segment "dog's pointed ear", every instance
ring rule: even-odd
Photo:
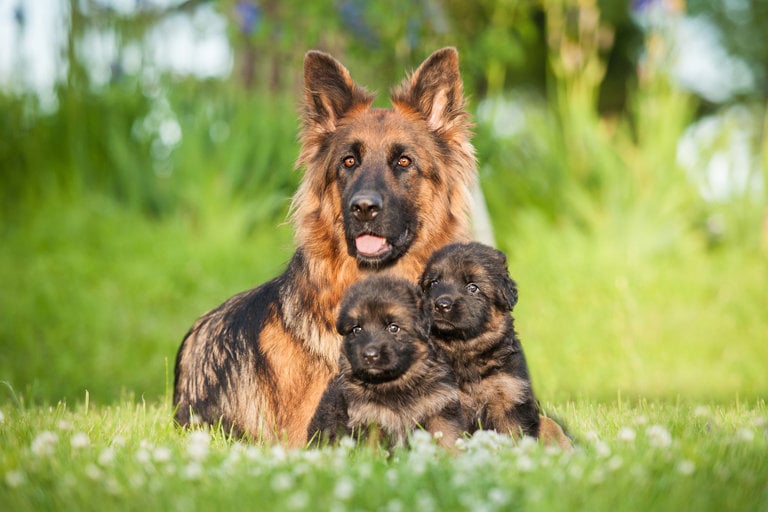
[[[494,277],[499,280],[499,285],[497,289],[497,301],[499,306],[507,308],[511,311],[518,302],[518,291],[516,283],[509,274],[507,266],[507,258],[505,253],[497,249],[493,249],[489,247],[489,261],[492,261],[494,269],[498,272]]]
[[[429,57],[407,78],[394,90],[391,99],[395,107],[413,110],[425,120],[431,129],[441,134],[446,133],[459,123],[463,129],[468,126],[468,115],[465,109],[465,102],[459,68],[459,57],[456,48],[448,47],[435,52]]]
[[[362,107],[367,108],[372,104],[374,96],[363,88],[355,84],[346,68],[331,56],[323,52],[313,50],[306,53],[304,63],[304,92],[305,96],[303,121],[307,129],[316,129],[328,133],[334,131],[340,119],[354,109]]]
[[[518,290],[515,281],[507,275],[503,279],[501,284],[499,287],[499,291],[501,295],[501,303],[508,307],[510,312],[518,302]]]

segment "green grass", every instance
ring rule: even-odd
[[[574,454],[487,434],[468,439],[456,456],[436,448],[427,435],[415,435],[412,449],[389,454],[343,442],[340,446],[309,450],[240,444],[217,432],[175,430],[169,420],[171,412],[166,402],[122,401],[110,406],[78,405],[72,408],[63,403],[47,408],[4,408],[0,432],[0,501],[6,510],[285,510],[563,510],[768,510],[768,414],[764,401],[720,406],[683,403],[616,402],[608,404],[569,401],[557,409],[581,435]]]

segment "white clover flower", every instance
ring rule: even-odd
[[[83,432],[79,432],[74,434],[70,440],[71,447],[74,449],[82,449],[88,447],[90,443],[90,440],[87,434]]]
[[[635,430],[630,427],[624,427],[619,430],[617,435],[618,439],[627,442],[634,442],[635,438],[636,438],[636,434]]]
[[[644,415],[639,415],[634,419],[634,423],[637,425],[643,425],[648,423],[648,417]]]
[[[160,463],[167,462],[171,459],[171,450],[167,447],[162,446],[155,448],[152,454],[152,457],[155,461]]]
[[[139,448],[135,455],[135,460],[142,464],[146,464],[150,463],[151,459],[150,453],[147,449],[143,448]]]
[[[193,461],[185,466],[183,473],[183,477],[187,480],[197,480],[201,478],[203,474],[203,468],[201,464],[197,461]]]
[[[201,461],[207,457],[209,450],[211,439],[210,435],[206,432],[201,430],[195,430],[188,435],[187,453],[190,458],[195,461]]]
[[[305,491],[299,491],[294,493],[290,496],[286,502],[286,505],[289,510],[300,510],[305,508],[309,505],[310,501],[310,497]]]
[[[126,440],[124,437],[120,435],[116,435],[112,440],[111,446],[120,447],[125,446]]]
[[[711,416],[711,410],[708,406],[704,405],[697,405],[694,410],[693,413],[695,417],[707,417]]]
[[[736,439],[740,441],[747,442],[752,442],[755,436],[754,431],[748,428],[740,428],[736,433]]]
[[[488,500],[495,505],[501,507],[509,503],[511,498],[509,491],[499,488],[492,488],[488,493]]]
[[[615,455],[610,459],[608,460],[607,464],[607,468],[612,471],[616,471],[620,469],[623,465],[623,460],[620,456],[616,455]]]
[[[517,460],[517,468],[522,472],[529,472],[535,469],[535,464],[533,460],[529,456],[525,455],[520,455]]]
[[[585,438],[586,440],[591,442],[595,442],[599,440],[599,436],[597,432],[593,430],[585,433]]]
[[[72,423],[66,420],[60,420],[57,424],[58,429],[63,431],[67,431],[72,429]]]
[[[612,452],[610,448],[604,441],[599,441],[594,444],[596,454],[598,458],[604,459],[610,456]]]
[[[26,482],[26,476],[24,472],[20,470],[10,470],[5,475],[5,481],[8,486],[12,488],[15,488],[20,486]]]
[[[677,466],[677,470],[680,474],[688,476],[692,474],[695,470],[695,465],[693,461],[685,459],[680,461]]]
[[[272,478],[271,482],[271,486],[274,491],[278,492],[285,491],[291,488],[294,484],[294,479],[292,475],[288,473],[278,473]]]
[[[115,459],[115,449],[109,446],[103,449],[99,455],[99,459],[98,457],[97,462],[103,466],[111,466]]]
[[[768,425],[768,419],[762,416],[758,416],[754,418],[753,418],[750,424],[754,427],[763,427],[767,425]]]
[[[339,441],[338,446],[343,449],[348,450],[354,449],[357,445],[355,439],[350,436],[345,436]]]
[[[92,480],[96,481],[101,479],[103,473],[99,467],[92,463],[85,466],[85,474]]]
[[[436,506],[435,501],[431,494],[426,491],[419,491],[416,497],[416,504],[415,509],[421,512],[432,512],[436,510]]]
[[[31,449],[32,453],[38,456],[49,456],[53,454],[56,445],[58,441],[58,435],[49,431],[43,431],[34,438],[31,444]]]
[[[659,448],[668,448],[672,443],[672,438],[670,433],[661,425],[651,425],[646,430],[646,434],[649,439],[649,443],[653,446]]]
[[[345,501],[352,497],[354,493],[355,488],[355,484],[351,477],[346,476],[342,476],[336,483],[333,493],[336,498],[340,500]]]

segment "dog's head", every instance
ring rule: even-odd
[[[344,295],[336,325],[337,330],[343,337],[343,355],[348,361],[353,375],[361,381],[374,384],[395,380],[406,373],[415,363],[429,356],[429,341],[430,313],[423,307],[420,289],[407,281],[383,276],[373,276],[352,285]]]
[[[496,312],[509,313],[517,302],[517,286],[508,274],[506,256],[500,251],[477,242],[450,244],[434,252],[428,261],[420,280],[420,284],[426,300],[425,307],[431,310],[433,317],[432,329],[439,337],[462,339],[474,338],[484,331]]]
[[[302,150],[299,162],[307,167],[305,178],[293,202],[294,218],[306,213],[304,221],[296,223],[299,230],[307,230],[307,235],[297,234],[302,239],[317,237],[320,226],[343,226],[343,240],[336,230],[330,235],[341,239],[334,241],[364,268],[379,268],[391,265],[419,243],[424,243],[465,226],[467,186],[474,175],[474,154],[469,139],[469,119],[465,108],[456,49],[446,48],[434,53],[392,93],[393,109],[372,108],[373,95],[354,83],[347,69],[329,55],[314,50],[306,54],[304,72],[305,82],[304,125],[302,132]],[[314,219],[319,227],[311,234]]]

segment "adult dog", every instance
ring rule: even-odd
[[[328,54],[310,50],[304,60],[304,99],[299,164],[306,170],[291,207],[297,249],[283,274],[264,284],[233,297],[197,320],[182,343],[176,359],[174,398],[176,420],[182,425],[199,422],[217,424],[260,441],[304,445],[308,424],[331,377],[337,373],[341,339],[334,327],[340,296],[349,285],[372,273],[389,273],[415,282],[431,252],[447,243],[469,239],[469,190],[477,174],[456,50],[448,47],[431,54],[391,95],[392,109],[372,108],[373,95],[354,83],[348,71]]]
[[[431,312],[423,306],[422,291],[409,281],[386,276],[373,276],[354,284],[344,294],[336,327],[344,339],[339,374],[326,389],[308,431],[309,440],[322,442],[327,437],[330,442],[340,435],[367,435],[369,428],[378,429],[389,446],[405,446],[413,429],[422,428],[433,434],[440,432],[439,443],[450,448],[467,429],[459,398],[459,392],[453,370],[430,341]]]

